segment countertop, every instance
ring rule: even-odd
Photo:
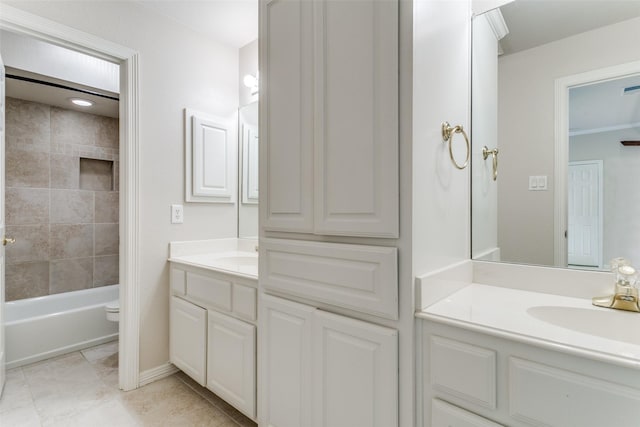
[[[592,306],[590,299],[577,298],[478,284],[471,284],[446,298],[427,307],[416,313],[417,317],[539,346],[640,370],[640,313],[627,312]]]
[[[257,280],[258,276],[258,255],[256,252],[236,251],[227,251],[223,252],[217,252],[175,256],[169,258],[170,262],[202,268],[206,269],[235,275],[251,279]]]

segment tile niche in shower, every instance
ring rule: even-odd
[[[8,97],[6,101],[6,234],[16,238],[16,243],[6,247],[6,297],[8,301],[119,283],[118,252],[119,243],[118,194],[119,146],[118,119],[79,112]]]

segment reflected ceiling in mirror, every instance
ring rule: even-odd
[[[631,90],[640,80],[640,1],[551,1],[517,0],[487,13],[475,16],[473,22],[472,97],[472,257],[476,259],[564,267],[606,269],[610,257],[625,256],[640,265],[640,186],[634,184],[640,182],[640,147],[621,145],[622,140],[640,140],[640,91]],[[588,196],[580,199],[577,183],[571,176],[589,174],[583,170],[574,173],[575,162],[602,162],[602,170]],[[577,76],[594,76],[593,81],[576,79],[580,84],[566,87],[566,107],[559,105],[556,85]],[[482,150],[485,145],[489,149],[499,148],[498,179],[493,182],[491,157],[483,159]],[[590,225],[575,220],[583,214],[578,208],[589,205],[600,216]],[[596,255],[588,261],[571,256],[585,251]],[[606,75],[599,70],[624,69],[619,76]]]

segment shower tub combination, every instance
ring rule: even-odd
[[[5,339],[7,369],[25,365],[114,340],[118,338],[118,323],[106,320],[105,305],[119,297],[119,284],[102,287],[13,301],[5,303]]]

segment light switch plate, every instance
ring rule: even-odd
[[[182,224],[184,221],[184,210],[183,205],[179,204],[172,204],[171,207],[171,223],[174,224]]]
[[[529,188],[528,186],[529,191],[546,191],[548,188],[548,178],[545,174],[545,176],[529,176]]]

